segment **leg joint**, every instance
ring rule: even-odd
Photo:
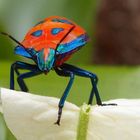
[[[60,101],[58,107],[61,108],[63,108],[64,104],[61,104]]]
[[[11,66],[12,69],[15,69],[16,67],[16,62],[14,62]]]
[[[97,76],[93,74],[90,78],[91,78],[91,81],[95,82],[97,85],[98,80],[98,77]]]
[[[71,79],[74,79],[74,73],[73,72],[69,72],[70,74]]]

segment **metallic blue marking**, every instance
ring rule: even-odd
[[[49,70],[52,69],[53,65],[55,58],[54,60],[55,56],[54,58],[55,54],[55,50],[51,49],[50,50],[49,54],[46,60],[46,63],[47,67]]]
[[[68,43],[64,44],[60,44],[57,49],[57,54],[61,54],[69,52],[73,50],[86,44],[88,40],[88,36],[84,34],[85,35],[82,35],[78,37],[74,40]]]
[[[58,19],[56,18],[51,20],[54,22],[58,22],[65,23],[73,25],[74,24],[69,21],[64,19]]]
[[[51,31],[52,34],[55,35],[59,33],[65,29],[62,28],[53,28]]]
[[[17,46],[17,48],[16,46],[14,50],[15,54],[23,56],[28,58],[32,58],[32,56],[21,46]]]
[[[38,37],[41,36],[43,31],[42,30],[38,30],[34,32],[30,35],[36,36],[34,37]]]
[[[55,50],[51,49],[50,50],[50,51],[47,58],[46,59],[45,61],[44,58],[44,54],[45,56],[44,51],[44,49],[42,49],[42,50],[37,53],[36,52],[37,60],[37,64],[40,70],[43,71],[47,71],[51,70],[52,66],[53,68],[54,59],[55,57],[54,58],[55,54]]]

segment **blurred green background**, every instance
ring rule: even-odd
[[[89,36],[93,36],[93,31],[90,29],[94,27],[93,23],[94,16],[97,14],[95,14],[97,2],[96,1],[88,0],[86,2],[83,0],[76,0],[78,1],[72,0],[58,0],[60,1],[52,0],[23,0],[25,1],[17,0],[11,0],[13,1],[7,0],[0,0],[0,30],[3,31],[7,32],[16,38],[16,39],[21,41],[28,30],[35,24],[41,20],[49,16],[56,15],[63,16],[74,21],[84,28],[88,32]],[[0,39],[1,43],[0,52],[0,59],[5,59],[10,60],[15,58],[15,57],[11,52],[13,51],[14,45],[11,41],[6,38],[1,36]],[[82,50],[75,55],[73,56],[72,60],[79,63],[90,63],[91,57],[91,55],[84,55],[87,54],[91,54],[92,44],[91,46],[92,42],[91,40]]]
[[[113,65],[115,66],[99,65],[94,65],[91,63],[92,61],[94,47],[93,47],[96,40],[94,37],[95,31],[96,15],[98,7],[100,1],[88,0],[39,0],[23,0],[25,1],[17,0],[0,0],[0,30],[7,32],[14,36],[17,40],[21,41],[29,28],[42,19],[48,16],[55,15],[63,16],[68,18],[74,21],[86,29],[91,39],[89,43],[73,56],[69,63],[76,65],[84,69],[88,70],[97,74],[99,78],[99,83],[98,85],[99,91],[103,100],[107,100],[115,98],[140,98],[140,86],[139,82],[140,72],[140,66],[127,66],[125,65],[121,66]],[[61,97],[68,80],[67,78],[59,77],[53,71],[46,76],[42,75],[32,78],[26,80],[27,85],[29,86],[30,92],[37,94],[50,96]],[[0,68],[1,66],[0,75],[0,83],[1,87],[9,88],[9,76],[10,66],[13,62],[17,60],[21,60],[28,61],[27,59],[24,59],[18,56],[15,56],[13,52],[15,44],[10,40],[0,35]],[[88,98],[91,88],[90,80],[76,76],[75,81],[69,96],[67,100],[80,106],[83,102],[87,102]],[[15,139],[6,127],[1,114],[0,119],[0,140],[13,140]],[[16,85],[16,89],[19,89],[18,85]]]

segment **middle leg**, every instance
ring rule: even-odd
[[[74,74],[72,72],[62,69],[60,70],[56,68],[55,70],[56,72],[59,76],[63,76],[70,77],[69,83],[68,84],[59,102],[58,108],[59,106],[58,114],[58,118],[56,122],[55,123],[55,124],[60,125],[60,122],[62,114],[62,110],[64,106],[65,101],[68,95],[73,83],[74,79]]]

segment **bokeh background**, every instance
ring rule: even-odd
[[[102,100],[107,100],[117,98],[140,98],[140,66],[139,68],[140,60],[140,0],[124,0],[126,1],[118,0],[113,1],[111,0],[49,0],[0,0],[0,31],[4,31],[14,36],[17,40],[21,41],[26,33],[34,24],[48,16],[55,15],[63,16],[74,21],[86,29],[90,37],[90,42],[72,57],[69,61],[69,63],[73,64],[97,74],[99,78],[98,86]],[[37,94],[50,96],[61,97],[61,96],[68,81],[68,79],[57,76],[54,72],[50,72],[47,76],[43,75],[31,78],[26,80],[27,85],[29,86],[30,92]],[[0,36],[0,86],[3,87],[9,88],[9,77],[10,67],[13,62],[17,60],[21,60],[26,62],[30,61],[26,59],[15,55],[13,51],[16,44],[4,36]],[[68,98],[69,101],[80,106],[83,102],[87,102],[91,87],[90,80],[80,77],[76,77],[73,87]],[[15,139],[7,128],[3,120],[3,116],[0,114],[0,140],[15,140]],[[15,89],[19,90],[18,84]]]

